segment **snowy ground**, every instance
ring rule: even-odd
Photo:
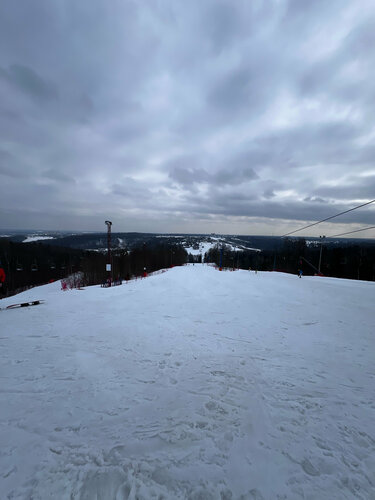
[[[199,247],[200,248],[196,249],[192,247],[185,247],[185,249],[189,254],[194,255],[202,255],[204,258],[205,253],[207,252],[217,244],[215,243],[205,242],[201,242],[199,243]]]
[[[295,276],[274,273],[222,272],[197,264],[110,289],[94,287],[62,293],[58,282],[0,301],[0,306],[29,299],[46,299],[45,304],[29,308],[0,311],[0,499],[112,500],[131,499],[333,499],[375,499],[375,323],[374,319],[375,283]]]
[[[220,244],[220,241],[231,251],[235,251],[240,252],[244,251],[245,247],[241,247],[235,246],[225,242],[225,240],[219,240],[218,238],[213,238],[218,241],[212,242],[199,242],[199,249],[193,247],[185,246],[185,250],[192,255],[200,255],[204,256],[206,252],[207,252],[212,248]],[[260,252],[259,249],[250,248],[246,248],[246,250]],[[182,242],[183,245],[186,245],[186,242]]]
[[[50,236],[46,236],[35,235],[31,236],[27,236],[26,239],[23,240],[23,243],[36,242],[36,241],[45,240],[54,239],[54,238]]]

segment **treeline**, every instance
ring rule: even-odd
[[[210,249],[205,255],[205,261],[213,263],[219,266],[221,261],[223,267],[271,271],[278,271],[297,274],[298,270],[302,269],[304,275],[311,275],[318,274],[320,260],[320,271],[324,276],[375,281],[375,246],[363,246],[356,244],[341,247],[319,244],[312,246],[307,245],[305,239],[290,239],[286,238],[281,247],[261,252],[247,251],[234,251],[228,246],[217,246]]]
[[[127,280],[152,272],[165,268],[183,265],[188,262],[188,255],[185,249],[179,245],[167,244],[142,244],[130,250],[124,249],[113,249],[111,263],[113,280]],[[90,252],[90,259],[85,258],[82,264],[82,269],[85,279],[87,285],[102,283],[107,280],[108,274],[105,269],[108,259],[106,254],[99,252]]]
[[[0,260],[6,274],[6,285],[9,295],[26,288],[62,279],[74,273],[81,272],[83,276],[83,282],[87,285],[99,284],[105,282],[108,277],[106,269],[108,258],[106,253],[60,247],[40,242],[30,243],[17,243],[3,237],[0,241]],[[185,249],[178,245],[168,244],[163,243],[150,245],[146,243],[139,245],[131,250],[123,249],[115,249],[111,254],[112,274],[112,279],[128,279],[161,269],[186,264],[188,257]]]
[[[69,247],[83,250],[88,249],[102,249],[107,247],[107,233],[99,233],[75,234],[65,236],[50,240],[49,244],[53,246]],[[144,233],[124,233],[112,232],[111,237],[113,247],[118,248],[124,247],[131,248],[141,245],[145,242],[149,243],[151,240],[155,239],[155,235]]]
[[[302,269],[304,275],[317,275],[321,251],[321,260],[320,271],[324,276],[375,281],[375,245],[362,246],[358,244],[346,245],[341,247],[326,245],[307,245],[305,239],[285,239],[282,245],[273,250],[255,251],[233,251],[229,245],[218,245],[206,253],[204,258],[205,262],[215,263],[219,266],[221,260],[223,268],[238,268],[270,271],[274,270],[297,274],[298,269]],[[82,272],[84,285],[102,284],[109,277],[105,267],[108,261],[107,253],[60,247],[42,242],[18,243],[3,237],[0,241],[0,260],[7,276],[6,285],[9,295],[26,288],[62,279],[76,272]],[[112,278],[125,280],[164,268],[182,265],[188,262],[201,262],[201,255],[190,256],[181,245],[168,241],[156,239],[141,243],[131,249],[119,248],[112,251]]]

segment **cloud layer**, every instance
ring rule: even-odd
[[[117,230],[215,232],[279,234],[375,198],[375,51],[375,6],[372,0],[341,0],[302,2],[296,0],[175,2],[171,1],[55,1],[39,0],[21,3],[5,0],[0,8],[0,227],[92,230],[103,229],[105,219],[110,218]],[[374,223],[374,207],[370,206],[336,220],[347,230]]]

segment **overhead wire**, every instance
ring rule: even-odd
[[[368,226],[370,227],[363,228],[356,230],[351,231],[339,234],[333,235],[334,236],[329,236],[329,238],[333,238],[342,236],[359,232],[368,230],[369,229],[374,229],[375,227],[375,226]]]
[[[285,237],[295,233],[303,230],[317,225],[323,222],[330,220],[339,216],[350,212],[358,209],[367,205],[371,204],[375,202],[375,199],[370,201],[339,213],[321,220],[290,232],[283,235],[280,237]]]

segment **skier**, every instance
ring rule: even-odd
[[[0,293],[3,295],[7,294],[6,293],[6,284],[5,286],[6,275],[1,263],[0,261]]]

